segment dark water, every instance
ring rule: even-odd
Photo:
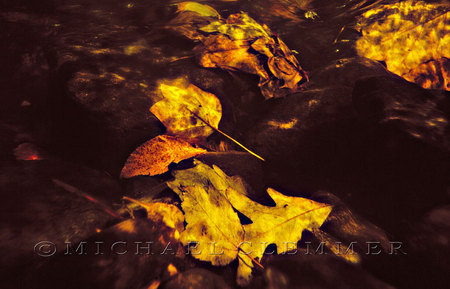
[[[52,179],[59,179],[95,196],[114,208],[118,207],[124,194],[153,194],[168,175],[157,178],[138,178],[128,181],[118,180],[121,167],[128,156],[137,146],[164,131],[164,127],[148,110],[154,101],[150,94],[159,79],[186,75],[192,83],[218,96],[223,106],[223,117],[219,127],[268,159],[265,163],[245,157],[225,154],[206,160],[244,177],[253,189],[255,199],[267,200],[264,189],[271,186],[287,194],[310,197],[326,202],[341,200],[342,209],[324,230],[348,242],[353,238],[342,233],[348,211],[362,217],[356,234],[351,236],[364,243],[384,234],[391,240],[401,241],[408,245],[408,255],[364,257],[361,266],[351,266],[335,260],[275,260],[269,267],[287,274],[291,283],[283,286],[260,273],[252,287],[257,288],[304,288],[298,271],[306,270],[314,288],[389,288],[387,283],[399,288],[444,288],[449,262],[443,258],[448,252],[449,125],[430,129],[426,122],[437,117],[449,121],[450,105],[448,92],[428,91],[389,74],[382,64],[358,57],[353,46],[360,33],[355,27],[356,17],[376,5],[393,1],[290,1],[285,0],[237,1],[201,1],[214,7],[223,17],[244,11],[259,22],[267,24],[297,55],[300,65],[310,76],[310,82],[303,91],[281,99],[264,100],[257,86],[258,78],[247,74],[199,67],[193,52],[196,43],[166,29],[165,25],[174,17],[176,8],[167,1],[50,1],[1,1],[0,28],[0,87],[1,91],[0,140],[2,202],[1,225],[3,265],[19,278],[6,278],[12,288],[107,288],[144,288],[153,279],[163,275],[161,267],[167,261],[134,259],[118,260],[99,270],[95,259],[48,262],[29,257],[34,240],[49,238],[61,243],[66,239],[80,240],[92,238],[94,228],[109,226],[118,221],[53,185]],[[43,160],[35,162],[17,160],[12,151],[21,143],[32,143],[40,149]],[[175,261],[182,271],[195,265],[220,274],[233,286],[233,268],[219,269],[189,261]],[[293,131],[268,129],[267,123],[271,121],[287,122],[294,118],[299,120]],[[209,140],[215,145],[224,140],[214,133]],[[313,19],[305,18],[306,11],[314,11],[318,16]],[[348,278],[355,278],[359,284],[345,283]],[[41,274],[53,277],[43,281]]]

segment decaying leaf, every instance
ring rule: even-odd
[[[429,88],[450,90],[450,24],[449,20],[450,12],[449,6],[444,4],[428,3],[421,1],[408,0],[392,4],[380,6],[364,13],[359,20],[358,26],[363,35],[356,43],[356,47],[359,54],[365,57],[385,62],[388,70],[403,77],[407,80],[418,84],[425,88]]]
[[[148,218],[153,221],[157,223],[161,223],[170,228],[177,230],[178,232],[182,232],[184,229],[184,218],[183,214],[175,205],[159,202],[144,202],[128,197],[123,198],[144,208],[147,212]]]
[[[137,148],[128,158],[121,172],[121,177],[125,178],[129,178],[140,175],[147,175],[152,176],[161,174],[168,171],[168,166],[173,162],[177,163],[182,160],[187,159],[206,152],[206,150],[192,146],[191,144],[179,138],[165,135],[160,135],[148,141]]]
[[[230,15],[227,19],[209,13],[205,17],[203,12],[187,11],[180,9],[179,15],[171,22],[170,28],[193,40],[198,40],[202,43],[195,48],[200,64],[205,67],[212,68],[216,67],[233,71],[241,71],[259,76],[260,80],[259,85],[264,98],[280,97],[299,90],[303,82],[307,80],[307,75],[301,68],[296,58],[280,38],[274,35],[268,27],[258,23],[244,12]],[[207,6],[208,11],[213,8]]]
[[[185,78],[181,77],[173,80],[164,80],[160,82],[158,90],[162,95],[163,99],[153,105],[150,110],[165,126],[169,135],[177,136],[186,140],[194,142],[204,139],[213,133],[213,129],[194,116],[193,113],[200,117],[213,127],[217,129],[222,115],[222,107],[218,98],[213,94],[207,92],[190,83]]]
[[[233,184],[230,178],[216,166],[210,167],[196,160],[195,167],[186,170],[173,172],[175,179],[167,185],[179,195],[182,201],[182,207],[185,213],[186,229],[181,235],[181,241],[186,245],[193,242],[197,242],[196,249],[192,254],[195,258],[210,262],[214,265],[226,265],[239,256],[239,264],[237,282],[242,285],[248,284],[251,278],[253,262],[261,259],[266,248],[269,244],[276,244],[279,254],[296,248],[296,244],[305,229],[310,230],[320,227],[331,211],[331,206],[302,198],[285,196],[269,188],[268,193],[276,203],[275,207],[264,206],[253,201],[246,196],[245,188],[238,184]],[[242,225],[235,209],[251,219],[251,224]]]

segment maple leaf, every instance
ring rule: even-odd
[[[128,158],[121,172],[121,177],[125,178],[129,178],[140,175],[147,175],[152,176],[161,174],[168,171],[168,166],[173,162],[177,163],[182,160],[199,155],[200,154],[206,153],[206,150],[192,146],[191,144],[181,139],[172,136],[160,135],[146,142],[137,148]]]
[[[213,94],[207,92],[188,82],[187,78],[182,77],[172,80],[162,80],[159,84],[159,91],[162,95],[163,99],[154,104],[149,110],[163,123],[167,130],[167,134],[180,137],[186,140],[194,142],[205,139],[214,131],[210,126],[217,129],[222,115],[222,107],[218,98]],[[193,113],[206,121],[209,125],[194,117]]]
[[[170,188],[179,195],[182,202],[182,208],[185,214],[185,220],[187,224],[185,230],[181,236],[181,240],[183,244],[187,245],[193,242],[197,242],[195,249],[194,257],[203,261],[208,261],[215,265],[226,265],[237,258],[238,250],[238,244],[244,241],[244,231],[238,216],[224,194],[229,185],[233,185],[239,190],[246,190],[238,184],[234,184],[231,178],[227,176],[220,170],[212,168],[196,160],[195,161],[195,167],[191,169],[176,171],[173,172],[175,179],[167,183]],[[216,254],[216,252],[224,252],[221,254]]]
[[[225,19],[210,12],[211,7],[207,6],[204,10],[208,10],[207,17],[203,16],[204,12],[194,12],[198,9],[187,10],[179,9],[179,15],[171,21],[171,25],[167,27],[193,40],[198,40],[202,43],[194,49],[198,56],[199,63],[204,67],[213,68],[217,67],[227,70],[237,70],[258,75],[260,79],[259,84],[262,93],[265,98],[279,97],[300,90],[302,83],[308,80],[306,73],[301,68],[297,60],[281,39],[274,35],[266,25],[261,25],[244,12],[232,14]]]
[[[450,90],[450,27],[448,20],[450,13],[448,5],[409,0],[382,6],[366,11],[359,19],[357,26],[362,31],[362,37],[356,41],[356,48],[359,55],[372,59],[385,62],[388,70],[410,81],[418,84],[425,88],[429,88]]]
[[[210,262],[214,265],[225,265],[239,257],[239,264],[237,278],[238,284],[245,285],[250,282],[253,262],[261,259],[268,244],[276,244],[279,254],[296,248],[296,243],[300,240],[303,230],[312,230],[320,227],[331,211],[331,206],[298,197],[289,197],[269,188],[268,193],[276,203],[276,207],[268,207],[255,202],[248,198],[244,187],[232,181],[237,178],[229,177],[216,166],[210,167],[196,160],[194,168],[173,172],[175,179],[167,183],[169,187],[180,196],[187,226],[181,236],[181,241],[186,245],[192,242],[197,242],[196,252],[192,254],[195,258]],[[251,224],[241,225],[237,210],[252,220]]]

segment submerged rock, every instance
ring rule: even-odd
[[[402,221],[422,214],[436,203],[445,199],[449,165],[448,158],[448,120],[447,95],[440,93],[436,94],[400,79],[388,72],[380,64],[357,58],[347,62],[341,67],[329,67],[311,76],[311,87],[303,92],[265,103],[266,112],[247,133],[244,144],[266,159],[266,184],[288,193],[305,194],[321,189],[331,191],[347,201],[354,210],[385,229],[400,233]]]
[[[167,282],[162,288],[167,289],[188,289],[193,288],[216,289],[227,289],[232,288],[226,283],[222,277],[207,270],[203,269],[192,269],[177,275],[172,279]]]
[[[450,136],[449,115],[440,109],[440,103],[444,101],[448,101],[450,94],[436,93],[423,89],[416,85],[403,80],[399,78],[389,77],[367,77],[356,82],[353,92],[353,98],[354,106],[360,118],[369,120],[385,126],[395,127],[414,138],[442,149],[450,151]]]
[[[120,200],[120,188],[117,182],[105,173],[91,169],[52,159],[53,160],[4,161],[1,169],[0,180],[2,188],[1,221],[2,225],[0,234],[3,240],[0,250],[3,255],[1,268],[10,269],[32,261],[36,258],[43,262],[43,259],[37,255],[31,255],[36,244],[42,241],[50,241],[59,249],[65,248],[64,242],[69,241],[77,242],[96,233],[96,229],[102,229],[117,218],[112,210],[108,211],[107,207]],[[69,185],[59,186],[57,182]]]
[[[297,256],[278,256],[272,259],[266,267],[264,274],[265,279],[267,283],[267,289],[297,288],[318,288],[322,289],[335,288],[362,288],[393,289],[394,287],[376,278],[358,266],[350,264],[334,256],[328,255],[303,255],[305,251]]]

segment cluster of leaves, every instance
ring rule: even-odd
[[[166,184],[181,198],[184,218],[180,210],[174,205],[158,202],[144,202],[126,197],[124,198],[146,209],[149,217],[153,221],[175,230],[170,236],[181,241],[183,245],[190,246],[195,243],[195,247],[190,249],[193,257],[217,266],[227,265],[238,257],[239,263],[237,278],[237,284],[244,286],[250,282],[254,265],[262,266],[260,262],[268,244],[276,244],[278,253],[283,253],[296,248],[296,244],[301,238],[303,230],[313,231],[318,229],[327,218],[331,211],[331,206],[303,198],[286,196],[270,188],[266,190],[277,206],[272,207],[264,206],[247,197],[247,192],[243,180],[237,176],[229,177],[217,166],[209,166],[195,159],[193,168],[173,172],[174,179]],[[133,221],[124,221],[120,227],[124,230],[133,230]],[[238,212],[244,215],[251,220],[251,224],[242,224]],[[185,229],[182,221],[186,223]]]
[[[169,229],[168,237],[179,240],[186,246],[197,242],[195,258],[210,262],[214,265],[226,265],[239,257],[237,281],[241,286],[249,283],[254,263],[258,265],[268,244],[277,244],[279,254],[294,249],[285,244],[295,244],[301,237],[303,230],[307,229],[311,231],[320,227],[331,211],[331,206],[305,199],[285,196],[269,188],[267,191],[276,204],[275,208],[264,206],[249,199],[244,181],[239,177],[229,177],[217,166],[210,167],[195,159],[193,168],[173,172],[174,179],[166,184],[181,198],[184,216],[175,205],[149,200],[137,200],[125,197],[131,204],[127,206],[131,213],[136,206],[145,208],[151,221],[161,224]],[[159,88],[164,98],[149,109],[166,125],[169,135],[160,135],[150,140],[139,147],[130,155],[120,175],[125,178],[141,175],[153,176],[167,172],[170,163],[207,153],[204,149],[192,146],[190,142],[206,138],[212,131],[208,130],[212,125],[205,126],[197,123],[192,123],[192,115],[201,116],[217,126],[221,116],[220,103],[215,96],[189,84],[184,78],[171,81],[162,81]],[[119,229],[131,232],[135,229],[134,222],[129,220],[119,224]],[[252,220],[252,224],[242,224],[238,215],[238,211]]]
[[[134,176],[143,175],[147,175],[152,176],[162,174],[168,171],[168,166],[173,162],[177,163],[182,160],[190,158],[206,152],[206,150],[192,145],[192,143],[202,143],[213,131],[212,127],[217,129],[222,115],[222,108],[219,99],[213,94],[206,92],[192,84],[190,84],[186,78],[181,77],[173,80],[161,80],[156,93],[161,95],[162,99],[154,104],[149,110],[163,123],[167,130],[166,135],[157,136],[138,147],[128,158],[121,172],[121,177],[129,178]],[[200,118],[205,121],[199,121]]]
[[[210,6],[194,2],[183,2],[178,4],[178,14],[171,22],[169,27],[191,39],[200,41],[202,44],[193,49],[199,54],[199,63],[205,67],[218,67],[229,70],[238,70],[258,75],[260,79],[259,85],[263,94],[266,98],[279,97],[299,89],[301,85],[307,78],[306,74],[300,67],[296,58],[282,40],[272,33],[266,25],[261,25],[244,13],[230,15],[227,19],[223,19],[217,11]],[[218,98],[213,94],[207,92],[189,82],[185,76],[170,80],[166,79],[160,80],[155,94],[161,97],[149,110],[166,126],[166,135],[157,137],[145,143],[129,156],[120,176],[128,178],[139,175],[157,175],[166,172],[170,163],[179,161],[207,152],[190,144],[202,144],[206,139],[215,130],[221,133],[258,158],[264,160],[218,129],[219,124],[222,114],[222,107]]]
[[[448,20],[450,13],[448,5],[437,4],[420,1],[409,0],[392,4],[379,6],[364,13],[357,24],[363,35],[356,43],[357,52],[362,56],[376,60],[385,62],[388,70],[403,77],[409,81],[417,83],[425,88],[429,88],[450,90],[450,73],[449,68],[450,48],[450,26]]]
[[[249,283],[254,264],[261,266],[260,261],[268,244],[277,244],[279,254],[296,248],[285,244],[296,244],[305,229],[312,231],[319,228],[331,211],[331,206],[305,199],[285,196],[270,188],[266,190],[276,203],[275,207],[264,206],[249,199],[244,181],[239,177],[229,177],[217,166],[210,167],[195,159],[193,168],[173,172],[174,179],[166,184],[180,197],[184,214],[174,205],[151,200],[137,200],[126,197],[124,198],[132,203],[127,206],[131,213],[136,206],[145,208],[151,221],[168,228],[166,235],[172,239],[178,240],[186,246],[196,243],[197,253],[192,255],[198,259],[210,262],[214,265],[226,265],[239,257],[237,281],[241,286]],[[120,176],[127,178],[142,175],[154,176],[167,172],[170,163],[207,153],[205,149],[194,146],[190,143],[201,143],[213,132],[212,128],[217,129],[221,116],[221,105],[215,95],[204,91],[188,82],[185,78],[172,80],[161,80],[158,89],[162,99],[154,104],[150,109],[167,128],[167,134],[155,137],[137,148],[129,157]],[[121,223],[118,228],[130,232],[134,230],[134,221],[127,220]],[[251,219],[252,224],[242,224],[237,211]]]
[[[211,167],[195,159],[193,168],[171,172],[174,178],[166,184],[180,197],[183,214],[177,206],[145,198],[138,200],[125,197],[130,203],[124,209],[132,213],[137,206],[146,209],[149,219],[167,229],[168,236],[186,246],[196,245],[192,257],[209,262],[213,265],[227,265],[238,257],[239,261],[237,284],[246,285],[250,282],[254,265],[264,267],[260,263],[268,244],[276,244],[278,253],[284,253],[295,248],[304,230],[317,231],[331,212],[331,206],[303,198],[286,196],[270,188],[266,190],[277,206],[271,207],[262,205],[250,199],[244,181],[238,176],[230,177],[215,165]],[[218,12],[209,6],[193,2],[178,3],[178,15],[172,22],[171,27],[189,38],[202,42],[194,49],[198,52],[200,64],[205,67],[219,67],[229,70],[238,70],[259,75],[262,94],[267,98],[283,96],[286,91],[290,92],[298,90],[306,75],[301,69],[292,53],[280,39],[271,33],[267,26],[259,24],[244,13],[230,15],[227,19],[222,19]],[[221,132],[218,128],[223,109],[217,97],[192,84],[184,76],[173,80],[164,79],[159,81],[155,94],[161,98],[149,110],[166,126],[166,134],[155,137],[139,147],[130,155],[121,172],[121,177],[126,178],[142,175],[155,176],[167,172],[171,163],[208,153],[205,149],[193,145],[202,145],[213,131]],[[135,228],[133,220],[127,220],[118,225],[119,229],[132,232]],[[241,222],[240,214],[251,220],[250,224]]]
[[[260,78],[259,85],[262,93],[265,98],[279,97],[300,90],[303,83],[308,79],[305,71],[303,71],[291,50],[266,26],[258,23],[244,12],[230,15],[227,19],[222,18],[218,12],[209,6],[193,2],[178,3],[178,14],[167,27],[193,40],[201,42],[195,49],[200,65],[209,68],[219,68],[231,71],[241,71],[256,75]]]

